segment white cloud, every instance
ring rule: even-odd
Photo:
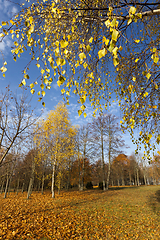
[[[51,110],[49,110],[46,108],[42,108],[37,111],[41,114],[40,120],[41,119],[42,120],[46,118],[50,111]]]
[[[12,43],[12,42],[8,36],[7,36],[2,40],[4,41],[0,42],[0,49],[3,53],[4,54],[6,55],[7,53],[7,49],[11,47]],[[10,52],[9,50],[8,54]]]
[[[6,38],[6,43],[7,47],[11,47],[12,43],[12,41],[11,40]]]
[[[58,90],[59,87],[58,87],[57,83],[55,83],[53,84],[52,85],[55,90]]]
[[[89,103],[86,104],[85,107],[86,105],[86,110],[85,112],[87,113],[87,117],[85,119],[83,113],[80,117],[78,114],[78,110],[80,110],[80,107],[81,105],[77,103],[69,103],[71,104],[67,106],[68,109],[70,114],[70,118],[72,122],[72,124],[76,125],[80,125],[80,126],[92,121],[93,117],[92,118],[93,110]]]
[[[5,50],[6,46],[5,42],[0,42],[0,50],[3,51]]]
[[[5,9],[7,9],[9,5],[10,7],[11,3],[10,2],[6,0],[7,1],[3,1],[3,5]]]
[[[8,19],[5,19],[9,17],[10,18],[18,12],[18,9],[15,5],[15,4],[6,0],[0,0],[0,10],[2,10],[1,17],[0,15],[0,20],[4,20],[4,21]]]
[[[6,21],[12,18],[12,16],[16,14],[18,12],[18,8],[12,3],[6,0],[0,0],[0,22],[2,21]],[[9,39],[11,38],[7,36],[2,40],[4,41],[0,42],[0,50],[4,52],[2,53],[5,53],[5,56],[9,47],[10,48],[12,44],[12,39]]]
[[[119,115],[120,108],[118,102],[116,101],[112,103],[111,102],[111,107],[110,105],[108,109],[109,111],[109,112],[115,115],[119,114],[117,115]]]
[[[15,15],[18,11],[19,10],[15,7],[12,7],[11,13],[13,14],[11,15]]]
[[[59,101],[57,97],[51,97],[51,101],[55,101],[58,102]]]

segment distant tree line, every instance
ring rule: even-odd
[[[44,190],[51,190],[53,199],[55,196],[55,188],[59,194],[61,189],[67,189],[76,188],[81,191],[87,188],[98,187],[105,190],[112,186],[124,186],[126,185],[135,186],[155,184],[160,184],[160,156],[155,156],[148,165],[148,160],[142,159],[142,156],[133,154],[130,156],[125,155],[122,150],[122,147],[125,147],[124,140],[115,116],[108,114],[103,114],[96,118],[90,123],[79,127],[72,126],[66,106],[62,103],[59,103],[54,110],[47,115],[46,119],[40,120],[34,126],[32,133],[27,141],[28,147],[24,154],[20,151],[9,151],[0,167],[0,192],[3,193],[5,198],[12,190],[16,193],[27,191],[27,199],[31,196],[32,191],[37,191],[43,194]],[[1,146],[0,153],[0,158],[3,156],[5,149]]]

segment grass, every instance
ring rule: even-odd
[[[1,194],[0,199],[0,239],[39,239],[43,240],[54,239],[107,239],[125,239],[156,240],[160,239],[159,227],[160,217],[160,186],[150,186],[144,187],[140,187],[112,188],[106,192],[97,189],[88,191],[80,192],[75,191],[67,192],[63,192],[58,196],[57,194],[55,199],[51,199],[51,194],[47,192],[42,196],[40,193],[33,193],[31,199],[26,200],[26,193],[23,194],[19,193],[18,196],[13,193],[12,192],[6,200]]]

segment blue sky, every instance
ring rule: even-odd
[[[22,77],[22,73],[21,72],[28,60],[27,54],[22,54],[21,58],[17,60],[17,62],[13,61],[11,52],[10,52],[13,41],[8,35],[4,42],[0,42],[0,50],[3,52],[5,60],[7,61],[7,70],[5,79],[0,73],[0,81],[1,91],[5,91],[5,87],[10,84],[10,89],[14,92],[20,93],[21,89],[18,86],[21,81]],[[63,100],[63,96],[61,94],[61,89],[57,86],[56,81],[52,83],[52,90],[47,90],[44,99],[45,104],[45,108],[43,107],[41,102],[38,102],[38,97],[36,93],[33,96],[32,101],[32,105],[37,107],[37,112],[40,112],[42,108],[43,108],[44,112],[43,117],[58,104],[58,102]],[[74,125],[82,125],[88,122],[92,122],[92,114],[93,110],[89,103],[90,102],[86,102],[86,109],[87,117],[85,118],[82,116],[78,117],[78,110],[80,106],[77,102],[78,98],[74,95],[71,95],[70,100],[70,105],[67,107],[69,111],[71,120]],[[0,23],[2,20],[6,20],[16,13],[18,10],[18,5],[12,3],[6,0],[0,0]],[[128,133],[124,135],[122,135],[123,139],[124,137],[126,144],[131,147],[123,150],[127,155],[131,155],[134,151],[136,147],[132,142]],[[115,115],[120,118],[120,113],[118,103],[114,102],[109,109],[109,112]],[[28,83],[34,82],[37,76],[37,66],[32,66],[30,70],[31,74],[31,78]],[[0,68],[2,64],[2,57],[0,54]],[[29,88],[28,91],[29,93]]]

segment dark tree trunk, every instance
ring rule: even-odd
[[[44,186],[44,173],[42,179],[42,183],[41,192],[43,196]]]
[[[27,198],[28,200],[31,195],[33,186],[34,179],[35,165],[35,160],[33,154],[32,152],[32,168],[30,180],[28,189]]]

